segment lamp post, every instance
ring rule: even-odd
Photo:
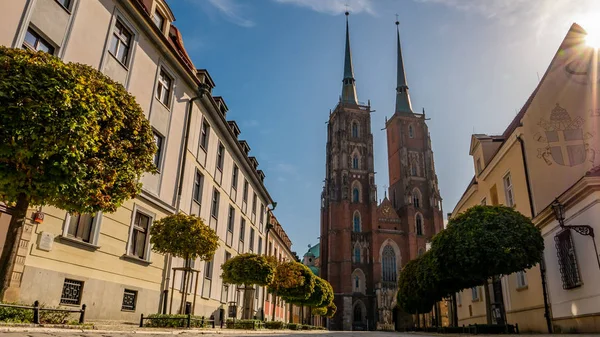
[[[551,205],[553,211],[556,219],[558,221],[561,228],[569,229],[573,229],[578,233],[584,236],[590,236],[592,239],[596,257],[599,269],[600,269],[600,258],[598,254],[597,247],[595,242],[595,238],[594,231],[592,227],[588,225],[565,225],[564,222],[565,218],[565,214],[564,205],[557,200],[559,199],[555,199],[555,200]]]
[[[267,206],[268,216],[268,220],[265,229],[266,233],[265,234],[265,250],[264,255],[267,256],[267,255],[269,243],[268,239],[270,230],[275,226],[272,223],[274,219],[272,215],[272,213],[275,209],[277,205],[277,202],[272,202],[271,207]],[[263,320],[265,320],[265,312],[264,308],[266,300],[266,287],[263,292],[263,298],[262,303],[263,301],[262,307],[263,305],[262,316]]]

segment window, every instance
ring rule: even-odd
[[[358,276],[355,276],[355,290],[361,289],[360,288],[360,280]]]
[[[232,175],[232,187],[233,189],[237,189],[237,185],[239,172],[239,169],[237,165],[234,165]]]
[[[235,209],[231,206],[229,207],[228,218],[228,231],[232,233],[233,233],[234,229],[235,211]]]
[[[93,240],[93,231],[94,217],[90,214],[70,214],[68,217],[68,225],[67,236],[78,239],[84,242],[91,243]]]
[[[245,232],[246,220],[243,218],[241,218],[240,229],[240,234],[239,238],[243,243],[245,236]]]
[[[362,310],[360,305],[358,304],[356,304],[353,311],[354,311],[354,322],[362,322]]]
[[[512,207],[515,205],[513,191],[512,180],[509,172],[504,178],[503,177],[504,182],[506,201],[507,206]]]
[[[247,202],[248,196],[248,189],[249,185],[247,180],[244,180],[243,193],[243,201],[246,202]]]
[[[200,204],[201,204],[202,193],[204,176],[202,175],[198,169],[196,169],[195,174],[193,190],[193,200]]]
[[[355,138],[359,137],[359,127],[357,122],[353,122],[352,125],[352,137]]]
[[[76,280],[69,279],[65,279],[63,285],[62,293],[60,300],[60,304],[75,305],[79,305],[81,302],[82,293],[84,282]]]
[[[414,138],[414,130],[412,125],[409,125],[408,129],[409,137],[410,138]]]
[[[354,262],[356,263],[360,263],[361,261],[361,255],[359,246],[354,249]]]
[[[172,80],[165,70],[161,68],[159,74],[158,82],[156,92],[156,98],[162,103],[168,107],[170,99],[170,95],[172,88]]]
[[[358,211],[354,213],[353,220],[353,228],[354,232],[360,232],[361,230],[361,221],[360,214]]]
[[[258,241],[258,246],[257,253],[261,254],[262,252],[262,237],[259,236]]]
[[[152,19],[155,25],[162,31],[164,26],[165,19],[164,17],[159,11],[155,10]]]
[[[217,150],[217,160],[216,165],[218,169],[222,171],[224,162],[224,147],[222,143],[220,142],[219,142]]]
[[[265,209],[263,204],[261,202],[260,209],[260,213],[259,217],[260,221],[258,221],[262,224],[264,220],[264,213]]]
[[[423,248],[419,248],[418,253],[418,257],[419,257],[423,255],[425,251]]]
[[[472,297],[472,301],[478,301],[479,299],[479,291],[478,287],[475,287],[471,288]]]
[[[520,271],[516,273],[517,283],[517,288],[523,288],[527,286],[527,280],[525,271]]]
[[[50,54],[54,54],[54,47],[48,42],[30,28],[26,31],[26,35],[23,44],[23,49],[29,49],[35,51],[42,51]]]
[[[485,199],[484,197],[481,201],[481,205],[486,205],[487,203],[486,197]]]
[[[555,242],[558,258],[559,268],[561,275],[563,289],[570,289],[578,287],[582,284],[576,256],[575,249],[572,239],[570,229],[566,229],[555,235]]]
[[[112,40],[109,48],[109,52],[120,62],[124,65],[127,65],[130,47],[131,47],[132,34],[124,25],[120,20],[117,20],[113,32]]]
[[[249,248],[252,253],[254,250],[254,240],[255,232],[254,228],[251,228],[250,231],[250,240],[249,244],[250,248]]]
[[[255,214],[256,214],[257,198],[257,197],[256,193],[253,194],[252,209],[252,213]]]
[[[151,223],[151,217],[137,210],[135,213],[132,232],[132,236],[130,241],[129,250],[129,255],[137,257],[141,259],[146,259],[146,249],[148,241],[149,228]]]
[[[477,174],[479,175],[482,171],[482,169],[481,158],[478,158],[476,162],[476,166]]]
[[[359,193],[360,195],[358,187],[355,187],[353,190],[353,196],[352,198],[353,202],[358,203],[359,201]]]
[[[384,248],[382,254],[382,264],[383,282],[397,282],[397,276],[396,257],[395,252],[391,245],[387,244]]]
[[[122,302],[122,306],[121,310],[126,311],[135,311],[137,298],[137,294],[138,292],[133,290],[125,289],[124,292]]]
[[[204,275],[206,279],[212,279],[212,271],[213,261],[211,260],[212,261],[207,261],[205,262]]]
[[[207,149],[208,145],[210,130],[210,126],[206,120],[205,118],[202,123],[200,139],[200,146],[205,150]]]
[[[218,219],[219,204],[220,194],[216,188],[214,188],[213,191],[212,201],[211,208],[211,216],[217,219]]]
[[[355,169],[359,169],[359,159],[357,155],[354,155],[352,161],[352,168]]]
[[[416,217],[416,221],[415,219],[416,225],[416,234],[419,235],[423,235],[423,220],[421,214],[417,214]]]
[[[56,0],[58,3],[66,9],[69,9],[71,2],[71,0]]]
[[[157,151],[154,155],[153,162],[156,167],[159,168],[161,163],[163,146],[164,142],[164,137],[159,134],[156,132],[154,132],[154,139],[157,147]]]
[[[411,171],[411,175],[413,176],[417,176],[417,166],[416,162],[412,162],[410,166]]]
[[[416,190],[414,191],[413,192],[413,205],[415,208],[419,208],[420,206],[420,193]]]

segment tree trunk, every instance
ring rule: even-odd
[[[489,280],[485,280],[484,292],[485,300],[486,318],[487,324],[492,324],[492,315],[490,306],[491,304],[491,299],[489,289]]]
[[[245,285],[244,288],[243,316],[242,319],[253,319],[253,311],[254,291],[256,290]]]
[[[183,283],[181,299],[180,308],[180,312],[181,314],[185,314],[185,307],[187,300],[187,290],[189,281],[188,280],[188,275],[190,274],[187,269],[189,265],[188,257],[184,257],[184,268],[182,278]]]
[[[275,317],[276,303],[277,298],[276,296],[276,292],[273,292],[272,297],[272,321],[275,321]]]
[[[0,259],[0,275],[1,279],[0,300],[4,299],[5,292],[9,288],[13,271],[15,266],[17,254],[25,223],[27,210],[29,205],[29,197],[24,193],[20,193],[17,198],[17,202],[14,209],[6,236],[3,250]]]

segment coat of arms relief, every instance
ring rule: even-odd
[[[537,157],[543,159],[547,165],[552,166],[553,162],[559,165],[573,167],[584,163],[586,160],[594,164],[595,160],[596,151],[590,147],[590,139],[594,137],[593,133],[584,131],[584,121],[581,117],[571,118],[567,110],[563,108],[557,103],[555,107],[551,112],[549,120],[542,118],[538,124],[545,131],[534,134],[534,139],[546,145],[538,150]]]

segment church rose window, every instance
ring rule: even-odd
[[[383,282],[397,282],[396,256],[394,250],[391,245],[388,244],[383,250],[382,255],[382,260]]]

